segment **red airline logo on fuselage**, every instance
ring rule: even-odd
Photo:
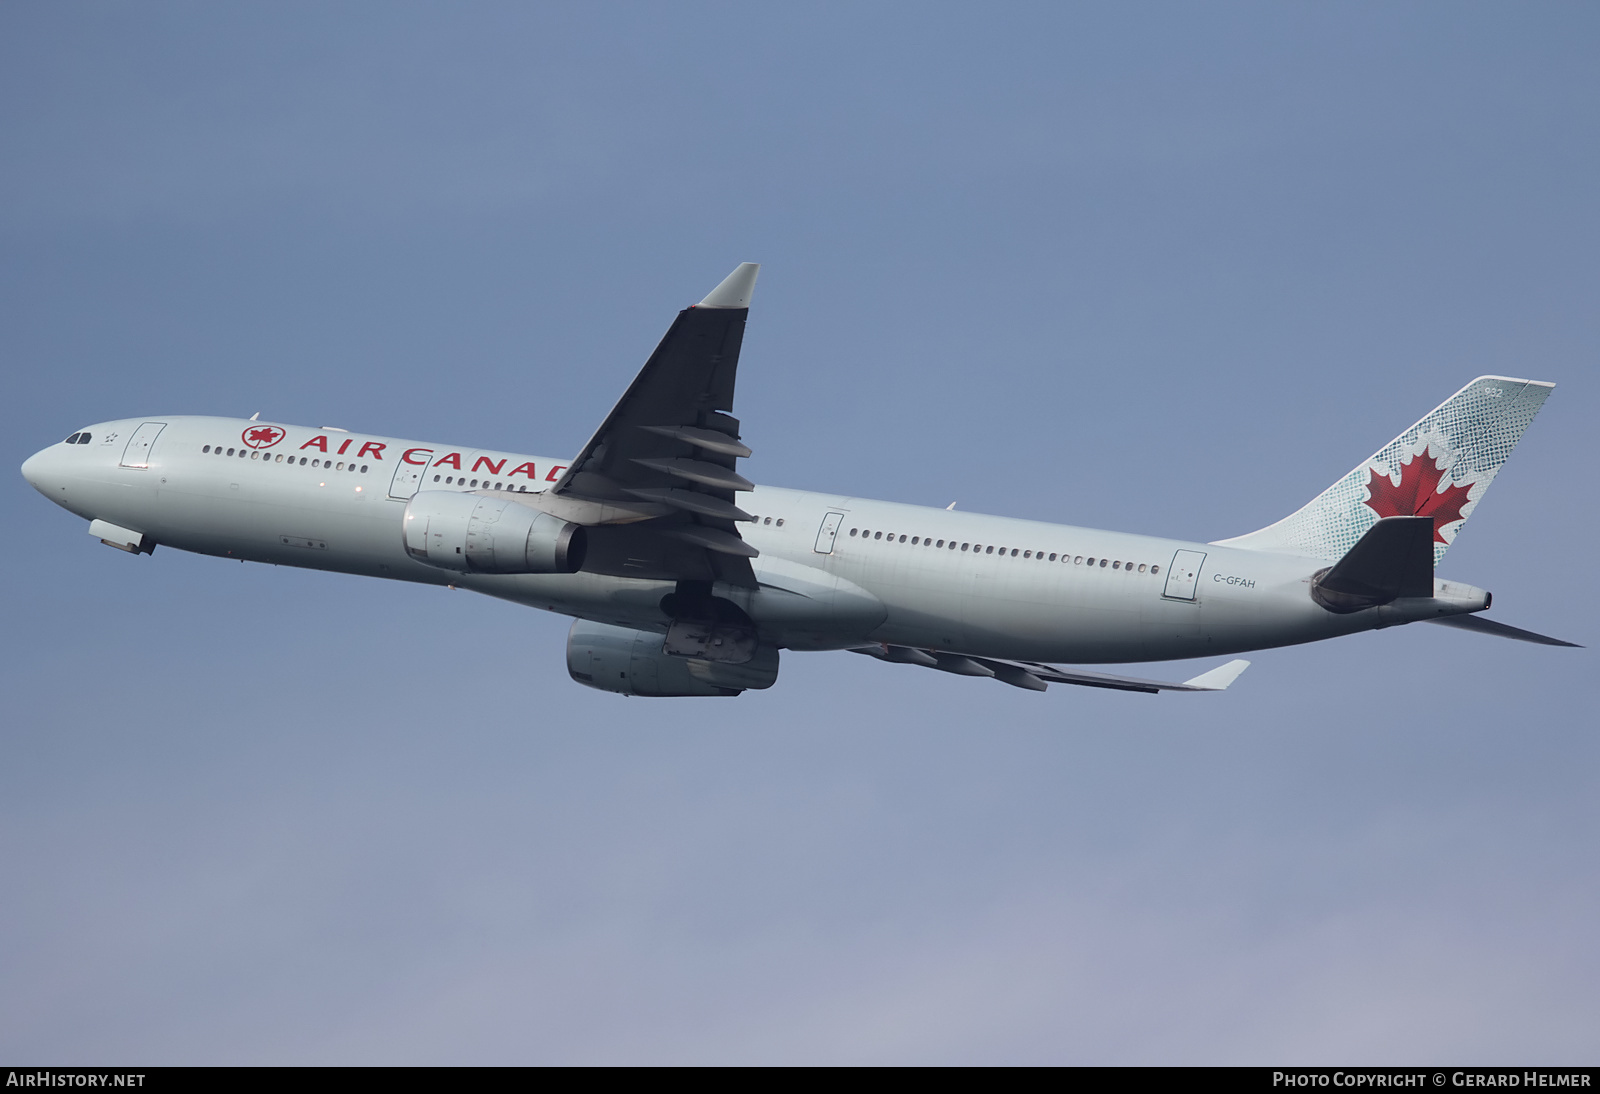
[[[283,439],[286,435],[286,430],[276,426],[265,425],[248,427],[241,433],[241,440],[247,447],[255,449],[268,449]]]

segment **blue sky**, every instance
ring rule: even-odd
[[[551,454],[576,452],[680,309],[743,260],[765,263],[742,358],[738,406],[758,481],[1204,540],[1251,531],[1297,507],[1475,375],[1500,372],[1559,384],[1441,571],[1495,592],[1495,618],[1594,645],[1592,439],[1600,252],[1600,19],[1589,5],[727,5],[57,4],[0,8],[0,414],[13,464],[88,422],[147,413],[238,414]],[[1,587],[7,716],[0,761],[0,1054],[45,1062],[1593,1063],[1600,1024],[1594,656],[1418,626],[1263,654],[1227,695],[1145,697],[1054,687],[1046,696],[842,654],[788,655],[777,688],[726,702],[628,700],[578,688],[563,670],[565,620],[468,595],[183,556],[111,553],[14,475],[0,491],[14,550]]]

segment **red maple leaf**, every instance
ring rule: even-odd
[[[1437,490],[1444,473],[1436,460],[1428,457],[1425,450],[1403,461],[1400,466],[1401,482],[1396,487],[1387,475],[1369,467],[1368,499],[1364,503],[1381,517],[1398,516],[1431,515],[1434,520],[1434,542],[1447,543],[1441,533],[1442,526],[1465,519],[1461,510],[1469,499],[1470,483],[1465,486],[1449,484],[1442,493]]]
[[[274,443],[278,437],[279,431],[273,427],[264,427],[247,431],[246,441],[253,445]]]

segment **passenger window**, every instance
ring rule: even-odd
[[[1159,565],[1153,565],[1150,567],[1150,571],[1153,575],[1159,573],[1160,569]]]
[[[851,528],[849,534],[852,538],[853,537],[857,536],[858,532],[857,528]]]
[[[766,517],[764,523],[768,525],[772,524],[772,518],[770,517]],[[852,535],[855,533],[852,531]]]
[[[993,554],[995,549],[993,545],[989,545],[986,550],[986,554]]]
[[[307,458],[303,457],[299,457],[299,465],[304,467],[307,463]]]
[[[1101,558],[1098,564],[1100,568],[1105,568],[1107,564],[1107,559]]]
[[[203,453],[209,454],[211,450],[211,446],[208,444],[203,446]]]
[[[1140,564],[1138,568],[1138,572],[1142,573],[1146,572],[1147,568],[1146,564]]]
[[[1057,558],[1057,553],[1051,552],[1048,560],[1054,562]]]
[[[939,539],[936,544],[936,547],[941,548],[945,547],[945,540]]]
[[[367,473],[369,465],[361,465],[360,472],[364,474]]]
[[[907,542],[907,536],[903,535],[899,535],[899,543],[903,544]]]
[[[1010,550],[1010,555],[1013,557],[1017,557],[1019,553],[1018,549],[1014,548]]]
[[[782,527],[784,523],[784,518],[779,518],[776,522],[776,526]]]
[[[1032,558],[1032,552],[1030,551],[1023,551],[1023,558]]]
[[[227,455],[231,457],[234,455],[234,449],[230,448],[227,451]]]
[[[917,545],[919,541],[918,537],[914,536],[911,539],[912,545]]]
[[[1113,561],[1113,569],[1120,569],[1120,561]]]

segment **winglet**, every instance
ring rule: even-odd
[[[757,263],[742,263],[702,300],[697,304],[698,308],[732,309],[749,308],[754,286],[760,267]]]
[[[1250,666],[1251,662],[1243,659],[1236,659],[1183,682],[1187,687],[1205,690],[1225,690]]]

